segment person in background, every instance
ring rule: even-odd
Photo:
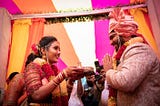
[[[39,44],[35,45],[32,46],[32,50],[35,51],[29,55],[33,62],[31,62],[28,60],[27,59],[26,63],[30,63],[26,66],[25,70],[24,75],[26,90],[26,91],[28,95],[28,101],[29,105],[43,105],[48,106],[46,105],[63,106],[68,106],[68,95],[71,95],[66,91],[72,91],[67,89],[68,87],[69,89],[68,85],[71,86],[73,86],[73,81],[79,79],[84,76],[83,73],[85,69],[82,66],[82,68],[75,66],[69,66],[65,68],[65,69],[61,71],[57,68],[56,63],[57,63],[60,56],[60,44],[58,40],[53,36],[44,36],[39,42]],[[67,83],[66,81],[67,79]]]
[[[16,75],[20,73],[18,72],[12,72],[9,76],[6,81],[6,82],[8,86],[10,82],[15,76]]]
[[[137,23],[134,21],[132,16],[128,15],[127,15],[125,11],[119,8],[115,9],[115,10],[111,11],[109,15],[110,19],[109,30],[110,43],[115,47],[115,54],[113,58],[109,55],[106,54],[103,59],[103,67],[106,72],[106,80],[108,84],[108,85],[117,90],[116,102],[117,106],[160,106],[160,99],[159,101],[160,95],[160,62],[150,46],[147,44],[141,35],[137,33],[138,27]],[[109,101],[108,105],[110,105],[111,101]]]
[[[93,91],[92,93],[93,97],[92,95],[93,98],[89,99],[91,100],[86,101],[86,99],[89,95],[88,96],[88,91],[90,91],[90,89],[88,89],[88,86],[85,87],[84,85],[86,84],[87,85],[86,81],[86,76],[89,76],[94,74],[94,68],[92,67],[87,66],[83,66],[84,69],[85,67],[84,76],[84,77],[75,81],[72,87],[73,87],[71,93],[68,104],[68,106],[85,106],[93,104],[94,103],[90,103],[88,102],[93,102],[97,103],[93,100],[96,100],[97,101],[93,96],[96,96],[93,89],[92,91]],[[81,101],[84,100],[83,102]]]
[[[85,106],[102,106],[100,102],[102,90],[104,89],[104,80],[105,80],[103,76],[104,71],[103,70],[102,68],[100,72],[99,70],[99,74],[94,73],[96,72],[89,73],[89,74],[85,76],[86,80],[84,86],[83,84],[84,88],[84,92],[82,96],[82,101],[84,105]]]
[[[8,77],[6,81],[8,86],[7,85],[7,89],[5,95],[3,106],[24,106],[28,105],[27,100],[28,99],[27,96],[25,89],[24,74],[25,73],[13,72],[12,72],[9,77]],[[31,61],[32,63],[33,59],[32,55],[29,55],[27,58],[27,62],[25,64],[25,68]]]
[[[4,89],[2,88],[0,88],[0,106],[4,105],[3,104],[4,93]]]
[[[25,82],[24,83],[23,73],[15,72],[13,72],[13,74],[12,72],[6,81],[8,85],[7,88],[7,89],[5,93],[4,101],[3,106],[20,106],[26,98],[26,96],[24,84]]]

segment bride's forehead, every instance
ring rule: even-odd
[[[60,45],[60,42],[59,41],[55,41],[51,43],[51,47],[52,46]]]

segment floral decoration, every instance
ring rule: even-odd
[[[32,52],[36,55],[38,55],[38,49],[39,49],[38,45],[34,44],[31,46]]]
[[[45,74],[46,78],[49,79],[50,77],[55,75],[53,70],[49,64],[47,63],[42,65],[42,69]]]
[[[42,65],[42,69],[45,74],[45,76],[49,81],[50,77],[58,75],[58,71],[59,71],[57,67],[58,66],[47,64],[49,63],[46,63]]]

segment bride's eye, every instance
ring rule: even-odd
[[[56,49],[54,50],[60,50],[59,46],[56,46],[52,48]]]

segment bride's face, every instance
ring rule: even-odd
[[[46,55],[50,64],[55,63],[57,62],[60,56],[60,43],[58,41],[54,41],[49,47],[47,51],[46,49]]]

